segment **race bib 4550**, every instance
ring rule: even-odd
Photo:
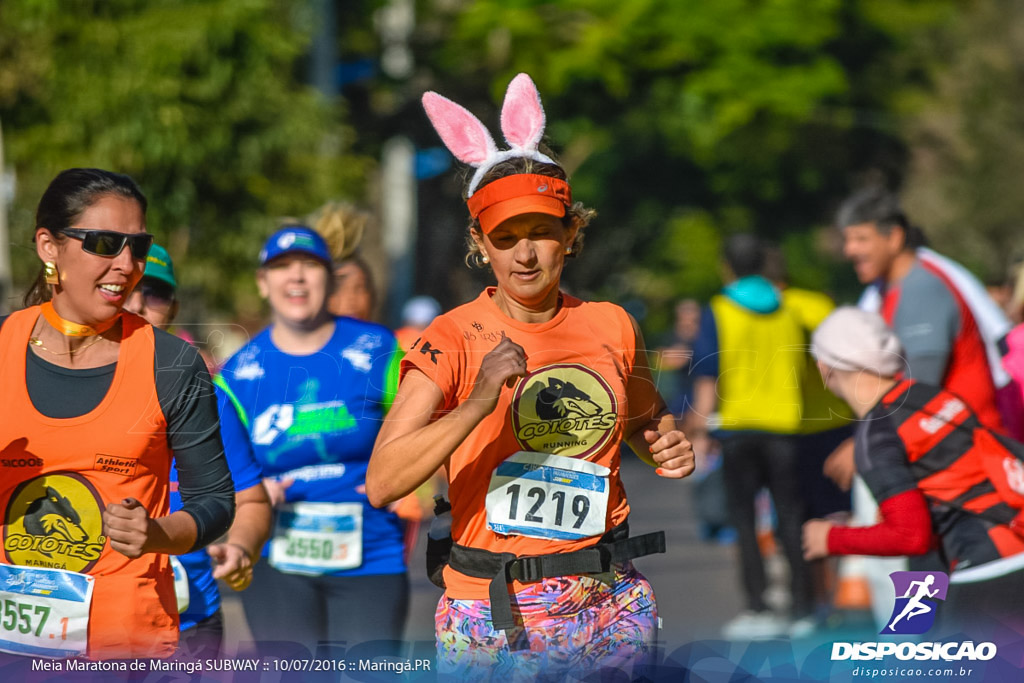
[[[271,565],[283,572],[317,575],[357,567],[362,564],[362,517],[363,507],[361,503],[323,503],[300,502],[283,506],[278,513],[275,531],[271,544],[270,561]]]

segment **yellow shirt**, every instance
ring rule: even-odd
[[[802,420],[798,431],[802,434],[812,434],[849,425],[854,416],[847,404],[830,392],[825,386],[814,359],[808,351],[805,355],[805,367],[801,381],[803,402]],[[793,314],[805,330],[807,341],[811,334],[834,309],[835,305],[831,298],[820,292],[790,287],[782,290],[782,306]]]

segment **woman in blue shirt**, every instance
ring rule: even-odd
[[[392,512],[371,507],[365,494],[365,473],[376,435],[397,389],[399,352],[393,334],[381,325],[328,314],[326,304],[332,287],[329,252],[322,237],[306,226],[291,225],[270,236],[261,253],[257,282],[272,311],[272,323],[228,360],[219,379],[249,425],[250,447],[262,467],[276,515],[274,534],[263,552],[268,561],[255,566],[252,586],[242,594],[247,620],[255,640],[299,642],[314,654],[320,641],[344,642],[349,646],[373,640],[401,640],[409,595],[400,519]]]

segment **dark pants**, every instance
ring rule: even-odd
[[[291,643],[303,645],[314,657],[321,642],[335,643],[332,647],[350,650],[372,641],[393,641],[389,644],[381,642],[363,646],[366,657],[399,654],[409,603],[409,582],[406,574],[345,577],[329,576],[310,576],[282,573],[262,561],[254,569],[254,578],[249,588],[240,594],[251,633],[258,643]]]
[[[797,618],[809,615],[814,608],[808,567],[802,557],[801,538],[805,507],[800,489],[799,457],[793,437],[763,433],[743,433],[722,438],[723,471],[732,524],[736,528],[742,581],[748,608],[754,612],[768,609],[764,599],[767,582],[764,564],[757,541],[755,499],[761,487],[767,487],[773,500],[777,517],[777,535],[789,565],[793,616]]]
[[[841,491],[832,480],[825,476],[823,472],[825,461],[837,447],[853,435],[853,430],[850,425],[813,434],[799,435],[795,437],[800,460],[799,473],[801,493],[806,505],[805,511],[807,518],[822,518],[833,513],[852,510],[850,491]]]
[[[222,611],[218,609],[214,614],[181,633],[177,655],[192,660],[219,659],[223,640],[224,627]]]

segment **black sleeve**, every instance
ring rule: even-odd
[[[208,369],[196,349],[185,341],[160,330],[155,330],[155,365],[156,389],[161,408],[168,422],[168,443],[174,455],[184,512],[191,515],[197,525],[197,538],[192,550],[205,547],[226,532],[233,520],[235,496],[233,483],[221,441],[215,391]]]
[[[917,482],[910,469],[905,447],[890,419],[881,410],[876,408],[857,424],[855,435],[855,460],[857,473],[862,477],[879,504],[896,495],[917,488]]]

